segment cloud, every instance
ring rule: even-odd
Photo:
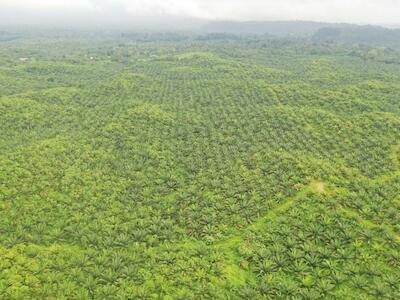
[[[160,0],[159,0],[0,0],[0,10],[3,15],[8,12],[23,11],[32,14],[36,12],[59,13],[83,13],[100,14],[112,16],[158,16],[169,15],[213,19],[256,20],[297,20],[301,19],[322,21],[366,23],[397,23],[400,15],[400,0]]]
[[[91,0],[68,0],[70,1],[62,0],[0,0],[0,10],[7,11],[14,11],[18,10],[32,12],[46,12],[44,11],[52,12],[69,11],[67,12],[78,11],[82,12],[85,11],[92,11],[94,7]]]

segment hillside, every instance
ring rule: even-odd
[[[327,43],[314,43],[259,38],[202,41],[195,37],[170,41],[161,36],[126,34],[42,34],[0,41],[0,299],[400,299],[400,69],[396,50]]]

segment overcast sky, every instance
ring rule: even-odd
[[[8,22],[12,23],[25,22],[46,18],[63,19],[86,16],[95,17],[106,21],[126,18],[127,19],[139,16],[179,16],[218,20],[305,20],[358,23],[363,24],[369,23],[374,24],[400,24],[400,0],[0,0],[0,17],[3,23]]]

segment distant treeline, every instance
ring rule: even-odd
[[[319,29],[313,36],[313,41],[327,41],[353,43],[380,44],[390,45],[391,44],[396,45],[400,45],[400,29],[389,29],[381,27],[373,26],[353,26],[351,27],[342,28],[328,27]]]
[[[226,33],[246,35],[270,35],[278,37],[299,36],[311,36],[316,33],[320,29],[326,27],[327,23],[312,22],[304,21],[287,21],[265,22],[254,22],[256,21],[248,22],[222,21],[218,22],[211,22],[203,27],[204,32],[213,33],[217,32]]]
[[[300,21],[278,21],[276,22],[212,22],[203,27],[203,31],[210,34],[220,33],[242,35],[267,35],[275,37],[309,38],[316,42],[325,42],[330,41],[334,42],[357,43],[373,44],[394,45],[400,45],[400,29],[391,29],[378,26],[362,26],[340,23],[327,23]]]

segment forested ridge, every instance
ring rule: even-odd
[[[189,37],[184,35],[91,34],[82,36],[64,32],[47,35],[0,34],[0,299],[377,299],[400,299],[400,57],[398,48],[337,43],[221,35]]]
[[[333,41],[337,43],[360,43],[378,46],[400,46],[400,28],[390,28],[374,25],[359,25],[343,23],[332,23],[301,21],[253,21],[247,22],[225,21],[217,21],[206,24],[202,27],[202,31],[208,33],[225,33],[239,35],[266,35],[283,38],[288,37],[297,38],[306,38],[317,41]]]

